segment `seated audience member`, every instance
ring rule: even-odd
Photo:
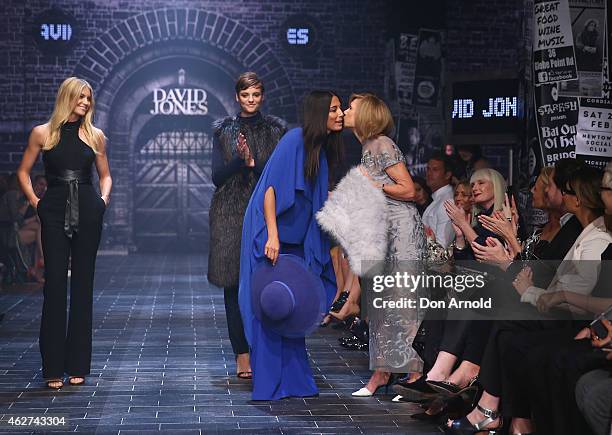
[[[431,193],[432,193],[430,189],[427,185],[426,180],[421,177],[412,177],[413,181],[415,190],[415,196],[414,201],[420,214],[422,217],[425,210],[432,202]]]
[[[458,207],[453,201],[447,200],[444,205],[448,216],[451,220],[455,235],[455,241],[454,258],[462,260],[471,260],[475,259],[471,246],[474,241],[482,245],[486,243],[488,237],[500,238],[498,235],[486,229],[477,218],[474,227],[462,208]],[[491,216],[494,211],[502,210],[504,204],[506,184],[500,173],[492,169],[482,169],[473,173],[470,180],[474,205],[480,212],[477,217],[481,215]]]
[[[579,220],[573,214],[568,213],[563,203],[563,196],[557,184],[565,185],[568,180],[568,175],[583,165],[572,159],[562,159],[556,163],[554,167],[547,167],[543,168],[532,189],[532,207],[544,210],[548,216],[548,221],[540,231],[536,231],[533,236],[524,242],[522,246],[517,243],[514,221],[508,222],[505,218],[499,219],[483,216],[478,217],[485,228],[502,236],[504,240],[505,247],[494,239],[488,239],[486,245],[472,244],[477,260],[488,262],[496,265],[503,270],[508,270],[510,282],[514,279],[523,267],[523,263],[513,260],[520,258],[527,261],[548,260],[544,262],[539,262],[539,274],[538,279],[547,286],[555,272],[559,262],[552,263],[551,260],[562,260],[576,240],[583,228]],[[547,268],[547,274],[541,274]]]
[[[563,194],[563,202],[566,210],[576,216],[584,228],[572,247],[564,258],[551,283],[546,289],[534,286],[532,278],[533,274],[530,268],[523,269],[517,276],[513,284],[516,290],[521,296],[521,301],[536,306],[540,296],[546,293],[569,290],[575,293],[589,295],[593,289],[598,279],[601,255],[612,241],[612,237],[606,228],[604,220],[604,206],[599,192],[602,180],[600,171],[589,167],[579,169],[570,175],[568,183],[561,190]]]
[[[473,201],[471,184],[468,180],[464,179],[459,181],[455,186],[454,191],[454,199],[455,205],[461,208],[465,213],[466,218],[470,219],[470,223],[472,218],[473,208],[474,202]]]
[[[479,428],[483,430],[501,426],[501,412],[511,420],[510,433],[526,433],[534,431],[531,416],[535,416],[537,433],[573,433],[565,423],[558,423],[564,417],[558,416],[551,420],[549,409],[554,406],[550,389],[535,387],[536,379],[546,382],[549,374],[556,373],[552,368],[567,360],[564,356],[548,358],[558,347],[562,353],[567,346],[573,346],[572,339],[576,332],[576,322],[566,321],[506,321],[497,323],[489,339],[482,362],[480,377],[484,390],[477,407],[463,419],[449,423],[451,433],[462,433]],[[597,170],[586,167],[582,167],[564,174],[557,173],[559,168],[555,170],[555,184],[561,184],[560,180],[564,175],[567,181],[563,190],[563,202],[566,209],[574,213],[584,228],[565,256],[564,260],[591,259],[579,263],[571,277],[567,266],[561,265],[546,290],[533,291],[535,302],[543,312],[562,301],[573,311],[599,312],[610,303],[610,293],[601,293],[609,287],[610,276],[606,272],[599,274],[599,262],[612,253],[610,232],[604,225],[602,200],[599,196],[601,177]],[[531,284],[523,282],[519,274],[514,285],[520,291],[522,285],[523,294]],[[568,384],[560,381],[566,377],[558,377],[548,383],[555,388],[562,388]],[[538,390],[543,392],[551,406],[537,402]],[[562,365],[563,371],[576,366],[571,358],[569,364]],[[562,390],[558,390],[559,400],[563,400],[561,396]],[[562,407],[568,408],[566,399]],[[573,349],[569,354],[577,354]],[[528,379],[526,373],[533,374]]]
[[[438,243],[446,249],[454,238],[454,233],[450,219],[445,210],[444,205],[446,201],[452,201],[453,197],[453,189],[450,183],[452,175],[452,171],[448,159],[441,154],[435,154],[429,160],[427,164],[426,175],[426,180],[427,186],[432,190],[432,202],[424,211],[422,217],[423,224],[427,235],[429,236],[433,235]]]
[[[444,325],[438,354],[432,368],[424,375],[415,380],[408,378],[399,379],[393,390],[409,400],[419,400],[438,394],[458,394],[472,385],[479,370],[480,363],[491,325],[491,321],[461,320],[447,320]],[[444,204],[456,234],[455,259],[472,259],[468,246],[472,241],[485,239],[495,235],[477,223],[475,227],[471,226],[471,214],[467,212],[465,204],[457,205],[449,200]],[[475,205],[487,215],[502,208],[505,192],[505,180],[496,170],[484,169],[476,172],[472,175],[471,184]],[[458,191],[464,190],[466,186],[458,187]],[[431,337],[425,340],[435,339]]]

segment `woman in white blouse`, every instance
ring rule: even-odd
[[[577,171],[571,176],[567,185],[560,188],[563,194],[563,203],[568,212],[574,214],[581,223],[584,229],[568,252],[547,289],[540,288],[533,286],[531,269],[527,268],[517,275],[513,283],[514,287],[521,296],[521,301],[536,306],[541,295],[553,292],[567,291],[588,296],[592,291],[597,281],[601,264],[601,254],[612,241],[612,236],[606,227],[604,220],[604,205],[600,197],[601,181],[601,172],[593,168],[585,167]]]

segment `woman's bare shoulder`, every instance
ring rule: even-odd
[[[43,123],[45,124],[40,124],[33,127],[32,132],[31,130],[30,140],[35,140],[41,147],[50,133],[49,123]]]
[[[49,132],[49,124],[48,122],[46,123],[37,125],[33,127],[32,132],[33,134],[40,135],[47,135]]]

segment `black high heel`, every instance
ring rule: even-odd
[[[460,419],[452,421],[451,426],[445,426],[442,428],[446,434],[459,435],[471,435],[478,434],[499,435],[501,432],[503,425],[503,419],[502,419],[499,411],[491,410],[478,405],[475,405],[479,412],[483,414],[485,418],[477,423],[473,424],[468,420],[467,416]],[[497,419],[501,419],[497,427],[491,428],[483,428]]]
[[[459,396],[473,391],[478,389],[478,377],[476,376],[471,378],[467,385],[463,387],[448,381],[427,381],[427,384],[434,390],[444,396],[451,397]]]

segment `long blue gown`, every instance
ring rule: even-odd
[[[286,338],[268,329],[254,317],[251,307],[251,280],[252,272],[260,262],[265,261],[264,248],[267,241],[267,229],[264,218],[264,195],[270,185],[275,190],[277,224],[282,253],[291,253],[302,257],[311,271],[322,279],[327,295],[327,308],[331,303],[337,289],[329,249],[329,240],[321,231],[314,216],[327,199],[328,187],[328,169],[325,151],[321,149],[318,175],[312,182],[304,178],[304,156],[305,152],[301,128],[295,128],[286,133],[280,140],[265,167],[248,205],[244,219],[241,249],[239,301],[246,336],[251,348],[251,363],[253,371],[253,400],[276,400],[288,397],[301,397],[312,396],[318,393],[308,361],[304,338]]]

